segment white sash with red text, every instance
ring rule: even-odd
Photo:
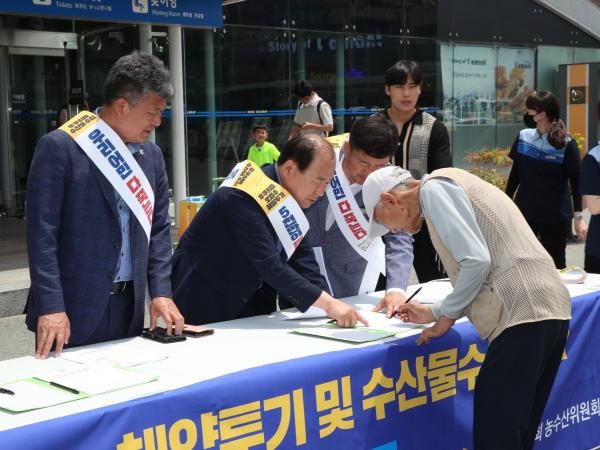
[[[149,244],[154,205],[154,193],[146,176],[126,145],[111,127],[93,113],[88,111],[82,111],[59,128],[72,137],[115,189],[133,213],[141,225],[147,237]]]
[[[367,266],[362,279],[358,294],[373,292],[376,286],[380,273],[385,274],[385,247],[381,238],[372,239],[368,237],[368,222],[361,210],[351,190],[350,184],[342,169],[342,159],[336,151],[336,169],[332,179],[326,190],[326,194],[336,222],[345,239],[356,252],[367,261]]]

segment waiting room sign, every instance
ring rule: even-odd
[[[148,23],[166,25],[179,25],[189,27],[216,28],[223,26],[221,0],[76,0],[0,0],[0,13],[58,17],[62,18],[134,23]]]

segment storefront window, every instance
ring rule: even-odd
[[[406,34],[404,13],[405,5],[405,0],[355,0],[350,3],[350,16],[351,26],[348,32],[369,33],[376,33],[395,36]]]
[[[440,18],[439,14],[438,3],[449,3],[447,2],[438,2],[438,0],[405,0],[406,19],[405,24],[405,34],[412,36],[423,37],[437,37],[438,33]]]

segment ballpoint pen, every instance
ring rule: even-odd
[[[12,391],[8,389],[4,388],[0,388],[0,394],[1,394],[15,395],[16,394]]]
[[[416,291],[411,294],[405,302],[405,304],[409,303],[420,291],[422,288],[422,286],[420,286]],[[395,316],[395,312],[393,309],[392,312],[388,318],[390,319]]]

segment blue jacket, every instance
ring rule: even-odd
[[[39,315],[65,311],[69,317],[71,329],[70,345],[77,345],[93,340],[93,334],[108,304],[121,245],[121,233],[113,187],[75,142],[63,130],[56,130],[42,137],[36,150],[28,176],[27,207],[27,240],[31,285],[26,307],[28,329],[35,331]],[[145,301],[144,296],[147,281],[151,298],[162,296],[171,297],[170,274],[171,243],[170,238],[170,219],[168,215],[168,183],[163,158],[159,147],[150,142],[142,145],[145,155],[135,154],[135,158],[146,175],[155,195],[154,215],[149,247],[144,231],[134,216],[130,216],[130,244],[134,281],[135,306],[129,335],[140,334],[143,326]]]
[[[287,262],[285,252],[269,220],[256,201],[244,192],[234,188],[222,187],[212,194],[199,211],[181,239],[173,256],[173,272],[172,276],[174,299],[187,323],[199,324],[236,319],[244,315],[243,310],[264,282],[286,297],[295,306],[304,311],[319,297],[326,283],[320,274],[311,249],[301,242],[294,255],[309,252],[307,258],[301,258],[301,263]],[[262,166],[263,172],[273,180],[277,180],[275,164]],[[299,269],[308,274],[306,278],[298,274]],[[302,263],[309,267],[299,267]]]

